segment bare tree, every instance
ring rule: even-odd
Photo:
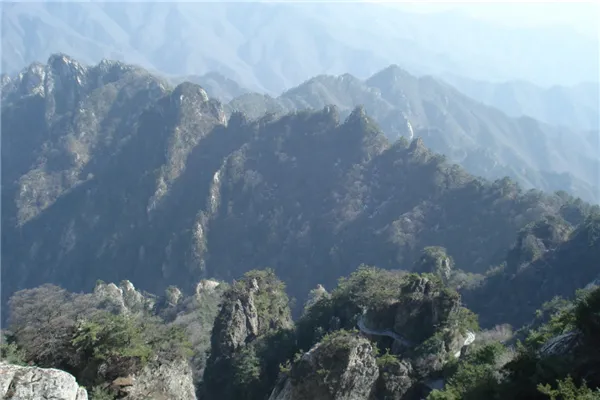
[[[48,284],[36,288],[22,290],[14,294],[9,302],[10,315],[9,320],[11,329],[17,339],[17,344],[24,349],[28,360],[42,366],[57,366],[70,363],[72,354],[69,350],[72,333],[78,319],[90,316],[96,310],[95,301],[92,295],[74,294],[54,285]]]

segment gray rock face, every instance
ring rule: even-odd
[[[293,365],[290,375],[276,387],[270,396],[270,400],[302,400],[306,399],[321,400],[365,400],[369,399],[379,376],[379,371],[371,344],[367,339],[350,335],[343,335],[316,345],[297,362]]]
[[[79,386],[74,377],[66,372],[55,369],[47,369],[35,367],[25,367],[7,364],[0,364],[0,394],[2,399],[21,400],[47,399],[50,400],[88,400],[87,391]]]
[[[218,281],[212,280],[203,279],[197,284],[195,294],[196,292],[196,296],[200,296],[204,293],[212,293],[220,284]]]
[[[399,362],[384,366],[380,370],[380,377],[377,386],[377,392],[382,400],[401,400],[414,383],[414,381],[411,377],[412,372],[412,367],[410,363],[405,361],[399,361]]]
[[[155,303],[153,298],[146,298],[143,294],[136,290],[132,283],[126,279],[118,286],[113,283],[98,283],[94,289],[94,295],[100,299],[107,302],[107,307],[113,307],[118,313],[135,313],[147,310],[151,310]]]
[[[564,334],[553,337],[544,344],[539,351],[540,355],[544,356],[544,357],[560,355],[564,355],[568,353],[573,352],[575,348],[581,344],[581,332],[577,331],[571,331]]]
[[[419,278],[413,282],[409,288],[407,288],[403,301],[397,306],[393,330],[401,334],[409,339],[427,337],[434,333],[434,327],[439,325],[448,319],[449,315],[456,311],[459,306],[459,298],[451,298],[432,282],[426,278]]]
[[[259,335],[259,322],[258,313],[254,299],[254,293],[259,289],[257,284],[254,280],[245,292],[239,294],[236,300],[221,311],[221,315],[213,329],[213,336],[216,341],[216,348],[212,350],[221,355],[228,356],[241,346],[244,345],[249,337],[255,337]]]
[[[196,400],[195,388],[193,380],[192,371],[188,363],[184,361],[176,361],[171,363],[164,363],[160,365],[149,365],[131,379],[131,385],[121,388],[121,392],[125,395],[124,399],[137,400],[151,399],[154,400]]]

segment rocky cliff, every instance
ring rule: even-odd
[[[88,400],[87,390],[79,386],[75,378],[66,372],[59,370],[34,367],[25,367],[7,364],[0,362],[0,398],[7,400],[25,400],[42,399],[65,400]]]
[[[120,377],[104,385],[108,390],[122,399],[139,400],[149,399],[156,400],[196,400],[196,389],[193,378],[193,373],[190,365],[186,362],[181,360],[177,360],[173,362],[153,363],[148,365],[138,372],[124,377]]]
[[[324,400],[366,400],[370,398],[375,388],[375,384],[379,376],[379,369],[376,361],[374,348],[369,341],[356,335],[341,333],[327,337],[294,362],[287,377],[283,379],[273,391],[269,400],[301,400],[305,399]]]
[[[223,303],[212,330],[210,355],[204,375],[204,385],[203,389],[207,396],[228,399],[236,399],[247,395],[247,390],[257,391],[251,395],[260,397],[260,393],[270,391],[276,377],[272,368],[287,359],[289,350],[279,346],[286,342],[287,333],[293,326],[288,298],[283,284],[270,269],[265,271],[250,271],[240,280],[235,282],[224,295]]]

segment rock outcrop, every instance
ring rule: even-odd
[[[355,335],[345,333],[335,335],[319,343],[301,357],[292,367],[288,377],[283,379],[272,392],[269,400],[302,400],[306,399],[321,400],[365,400],[369,399],[379,376],[379,369],[376,362],[374,349],[368,340]]]
[[[445,249],[441,247],[430,246],[425,248],[422,252],[418,260],[415,264],[413,268],[414,271],[420,273],[431,273],[440,277],[446,282],[448,281],[452,273],[454,265],[452,258],[448,256]]]
[[[554,356],[563,356],[570,353],[573,354],[577,348],[581,346],[583,336],[580,331],[574,330],[551,338],[540,348],[539,353],[540,355],[545,357]]]
[[[192,370],[187,362],[179,360],[169,363],[162,363],[158,365],[151,364],[145,367],[138,373],[132,376],[128,377],[119,378],[112,382],[111,386],[114,391],[119,393],[120,398],[131,400],[142,400],[146,399],[159,400],[196,400],[195,389]]]
[[[289,301],[282,282],[274,275],[273,271],[249,271],[242,280],[235,282],[224,294],[221,308],[212,329],[210,354],[203,377],[204,383],[202,390],[207,392],[207,398],[237,399],[245,395],[247,390],[258,390],[263,393],[253,393],[256,398],[269,393],[278,375],[268,372],[286,360],[285,353],[272,354],[268,361],[263,361],[271,366],[256,370],[252,367],[246,368],[247,365],[255,365],[259,361],[257,354],[264,353],[266,349],[273,348],[274,344],[271,340],[282,333],[289,332],[293,326],[289,305]],[[248,382],[260,382],[260,390]]]
[[[152,310],[155,304],[155,300],[153,296],[147,296],[136,290],[133,284],[127,280],[123,280],[119,286],[113,283],[98,282],[94,290],[94,294],[107,308],[112,308],[119,313],[134,313]]]
[[[268,281],[260,281],[255,278],[247,278],[236,285],[229,294],[229,301],[225,302],[215,323],[212,336],[213,353],[221,357],[230,355],[242,346],[269,331],[288,328],[292,327],[292,321],[286,301],[282,303],[283,307],[276,309],[281,296],[287,297],[284,292],[277,293],[277,289],[273,288]],[[260,310],[261,306],[265,308]]]
[[[75,378],[67,372],[55,369],[49,369],[34,367],[24,367],[15,365],[0,363],[0,398],[8,400],[28,400],[41,399],[64,400],[88,400],[87,390],[79,386]]]
[[[389,363],[389,364],[380,366],[380,376],[377,385],[377,390],[378,398],[385,400],[399,400],[403,399],[404,395],[410,390],[414,383],[413,372],[411,364],[408,362],[403,360]]]

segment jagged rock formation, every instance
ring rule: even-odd
[[[276,351],[272,356],[265,356],[264,364],[269,365],[276,362],[270,359],[285,361],[287,354],[270,348],[276,346],[278,335],[291,329],[293,325],[287,296],[282,283],[270,270],[265,271],[249,271],[241,281],[236,281],[225,294],[223,303],[212,330],[210,355],[204,375],[204,389],[209,396],[227,399],[237,399],[251,387],[258,392],[254,395],[271,389],[272,372],[269,368],[256,365],[259,354],[271,351]],[[275,340],[274,345],[269,342]]]
[[[400,400],[404,399],[406,394],[411,390],[415,382],[414,372],[410,363],[404,360],[395,362],[380,366],[380,376],[376,388],[376,392],[379,398],[383,400]]]
[[[194,383],[192,370],[187,362],[181,360],[169,363],[162,363],[158,365],[148,365],[140,372],[125,379],[119,379],[114,381],[111,385],[113,388],[118,386],[117,390],[124,399],[139,400],[147,399],[160,400],[196,400],[196,389]]]
[[[452,258],[447,255],[445,249],[438,247],[426,247],[423,251],[420,257],[413,267],[413,271],[420,273],[431,273],[436,275],[443,279],[446,283],[450,278],[453,272],[454,264]]]
[[[575,331],[571,331],[554,337],[549,340],[540,348],[539,352],[542,357],[557,356],[563,356],[569,353],[573,353],[576,347],[581,344],[581,332]]]
[[[7,364],[0,362],[0,398],[7,400],[25,400],[42,399],[65,400],[88,400],[87,390],[79,386],[74,377],[66,372],[54,369],[50,369],[34,367],[25,367]]]
[[[120,313],[126,313],[149,312],[153,310],[155,305],[156,299],[152,296],[137,291],[130,281],[124,280],[118,286],[113,283],[98,282],[95,287],[93,292],[100,302]]]
[[[370,342],[366,339],[351,335],[336,335],[317,344],[292,365],[289,376],[275,388],[269,399],[274,400],[301,400],[305,399],[326,400],[365,400],[369,399],[379,376],[379,371],[374,354],[374,350]]]

